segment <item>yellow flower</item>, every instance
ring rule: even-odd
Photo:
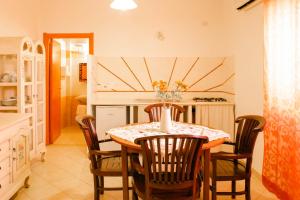
[[[167,91],[167,83],[165,81],[161,80],[157,83],[156,87],[160,90],[158,91],[165,92]]]
[[[181,90],[186,90],[188,86],[181,81],[182,80],[178,80],[175,82],[178,89]]]
[[[152,84],[153,87],[157,87],[159,85],[158,81],[153,81]]]
[[[181,93],[181,92],[186,90],[189,87],[180,80],[175,81],[175,87],[170,89],[169,90],[168,85],[166,81],[160,80],[158,81],[154,81],[153,80],[152,85],[157,93],[157,97],[164,101],[177,100],[178,102],[181,98],[182,100]]]
[[[176,85],[178,85],[182,84],[182,81],[181,80],[177,80],[176,82],[175,80]]]
[[[166,85],[168,83],[165,81],[161,80],[159,81],[160,85]]]
[[[185,83],[182,87],[183,91],[184,90],[188,89],[188,87]]]

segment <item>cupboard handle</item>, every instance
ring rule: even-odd
[[[2,186],[0,183],[0,188],[1,190]]]
[[[15,152],[16,152],[16,148],[11,149]]]
[[[2,167],[0,165],[0,170],[2,170]]]

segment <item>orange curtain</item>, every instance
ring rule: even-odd
[[[300,200],[300,0],[265,0],[265,68],[264,81],[265,97],[264,114],[267,120],[267,124],[264,132],[265,138],[264,143],[263,184],[271,191],[277,195],[280,199],[289,200]]]

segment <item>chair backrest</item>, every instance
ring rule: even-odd
[[[90,153],[95,150],[100,150],[100,145],[99,147],[98,139],[95,126],[95,118],[91,116],[80,116],[75,118],[84,135],[85,140],[89,151],[89,153],[90,151],[89,158],[91,161],[91,167],[94,169],[98,168],[97,160],[98,160],[96,155]]]
[[[88,146],[89,150],[100,150],[100,145],[99,147],[97,132],[96,134],[95,118],[91,116],[85,115],[87,116],[81,116],[76,118],[76,120],[78,124],[83,132],[87,146]]]
[[[135,143],[140,144],[142,149],[143,159],[145,171],[145,179],[146,187],[164,189],[182,189],[192,187],[196,184],[198,174],[201,168],[201,162],[200,160],[202,152],[202,144],[208,141],[207,137],[191,135],[162,135],[158,136],[154,136],[139,138],[135,140]]]
[[[147,106],[147,107],[143,110],[149,114],[150,123],[151,122],[156,122],[160,121],[161,114],[162,110],[162,108],[164,105],[163,103],[158,103],[156,104],[152,104]],[[179,121],[180,119],[180,115],[185,112],[185,109],[182,107],[178,105],[174,104],[167,103],[165,105],[170,106],[171,110],[171,119],[174,121]]]
[[[245,116],[241,116],[236,119],[235,122],[238,123],[234,152],[237,153],[248,153],[252,154],[258,133],[262,131],[265,125],[265,120],[262,116],[252,115],[247,115]]]

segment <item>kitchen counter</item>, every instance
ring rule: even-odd
[[[155,103],[159,103],[160,102],[154,99],[137,99],[133,101],[132,100],[120,99],[118,100],[100,101],[92,102],[91,105],[124,105],[131,106],[138,105],[147,105]],[[174,102],[175,104],[182,105],[234,105],[234,103],[228,102],[204,102],[186,101],[182,101],[180,102]]]
[[[185,100],[187,101],[175,102],[174,103],[185,107],[186,111],[181,117],[180,121],[191,123],[202,124],[200,125],[211,127],[222,130],[229,133],[234,133],[235,105],[234,103],[230,102],[197,102],[190,100]],[[98,120],[97,124],[102,124],[101,128],[112,122],[116,122],[117,117],[118,117],[124,120],[128,123],[141,123],[149,121],[149,117],[147,113],[145,113],[144,109],[147,105],[156,103],[160,102],[155,99],[146,99],[148,98],[130,100],[125,98],[115,99],[107,100],[101,99],[101,101],[92,101],[89,114],[96,116],[97,120]],[[113,110],[121,109],[118,111],[113,111]],[[109,122],[105,121],[107,118]]]
[[[0,113],[0,131],[13,125],[29,117],[31,115],[29,114],[10,113]]]

